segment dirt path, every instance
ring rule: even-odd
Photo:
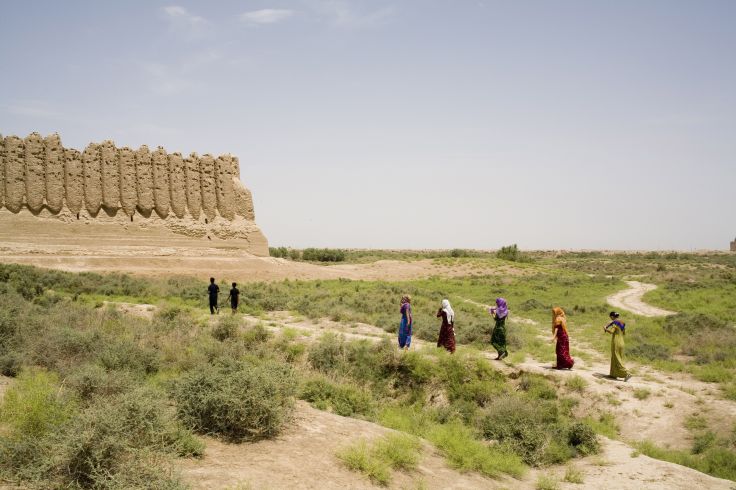
[[[628,311],[642,316],[649,317],[667,316],[676,314],[676,312],[666,310],[644,303],[642,297],[644,294],[657,288],[657,285],[643,283],[636,281],[626,281],[630,288],[618,292],[608,297],[607,302],[614,307]]]
[[[573,461],[571,465],[582,472],[583,485],[563,482],[566,466],[540,470],[533,470],[526,480],[535,481],[541,475],[551,476],[558,480],[560,490],[585,489],[616,490],[687,490],[698,488],[717,490],[736,490],[736,482],[712,477],[689,468],[640,455],[634,457],[631,447],[622,442],[601,437],[602,443],[602,454]]]
[[[622,439],[628,441],[650,440],[661,446],[677,449],[689,449],[692,444],[692,434],[684,427],[688,417],[695,415],[705,418],[712,429],[730,431],[736,421],[736,402],[722,399],[716,385],[698,381],[686,374],[662,373],[646,366],[630,365],[634,375],[629,382],[618,381],[607,378],[609,370],[609,359],[596,351],[585,346],[576,346],[575,351],[585,351],[589,360],[577,358],[574,370],[556,370],[550,365],[529,357],[517,364],[495,361],[495,352],[480,352],[488,359],[493,361],[492,366],[506,374],[517,374],[521,371],[540,374],[557,380],[563,389],[570,377],[581,377],[587,385],[582,394],[576,395],[580,401],[579,412],[612,413],[618,422]],[[313,321],[294,316],[287,312],[274,312],[266,316],[265,325],[272,331],[277,332],[287,328],[297,332],[302,341],[311,342],[328,332],[342,335],[351,340],[363,339],[376,342],[386,338],[394,340],[394,335],[374,326],[360,323],[347,325],[325,319]],[[436,348],[435,343],[414,339],[412,345],[415,349]],[[248,325],[265,321],[258,318],[245,316],[244,320]]]

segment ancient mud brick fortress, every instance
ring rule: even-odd
[[[59,136],[55,134],[46,137],[33,133],[22,139],[16,136],[0,137],[0,227],[12,227],[14,222],[8,211],[15,215],[26,214],[45,219],[53,218],[66,223],[82,220],[93,223],[125,223],[125,231],[136,225],[151,230],[161,228],[175,234],[208,240],[240,240],[249,251],[258,255],[268,255],[267,241],[256,224],[251,192],[241,184],[238,158],[230,155],[217,156],[191,154],[185,157],[178,153],[168,154],[161,146],[151,152],[145,145],[135,150],[126,147],[118,148],[110,141],[89,144],[83,151],[63,147]]]
[[[736,252],[736,239],[733,240],[735,241],[731,241],[730,244],[730,251],[735,252]]]

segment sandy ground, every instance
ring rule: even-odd
[[[44,221],[32,216],[11,216],[12,220],[8,222],[8,212],[0,209],[0,262],[24,264],[75,272],[121,272],[146,275],[186,275],[205,279],[213,276],[239,282],[260,281],[331,279],[341,278],[371,280],[407,280],[437,276],[453,277],[501,274],[505,275],[520,274],[521,270],[511,265],[493,267],[468,263],[451,266],[438,264],[431,260],[408,261],[385,260],[366,264],[341,264],[326,266],[269,257],[258,257],[248,252],[248,244],[244,241],[195,238],[175,234],[153,227],[143,230],[133,227],[122,229],[119,224],[73,224],[66,226],[55,221]]]
[[[636,281],[626,281],[630,288],[618,292],[608,297],[607,302],[614,307],[647,317],[653,317],[673,315],[677,313],[666,310],[644,303],[642,299],[644,294],[657,288],[655,284],[647,284]]]

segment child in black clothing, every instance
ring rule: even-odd
[[[232,284],[232,288],[230,291],[228,298],[230,301],[232,312],[233,314],[237,312],[239,301],[239,295],[240,293],[236,286],[238,285],[234,282]]]

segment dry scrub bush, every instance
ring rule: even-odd
[[[272,361],[254,362],[223,360],[219,365],[205,365],[183,375],[176,384],[173,391],[179,417],[187,426],[200,433],[217,435],[231,441],[255,440],[272,437],[277,434],[291,414],[296,386],[294,374],[289,366]]]

